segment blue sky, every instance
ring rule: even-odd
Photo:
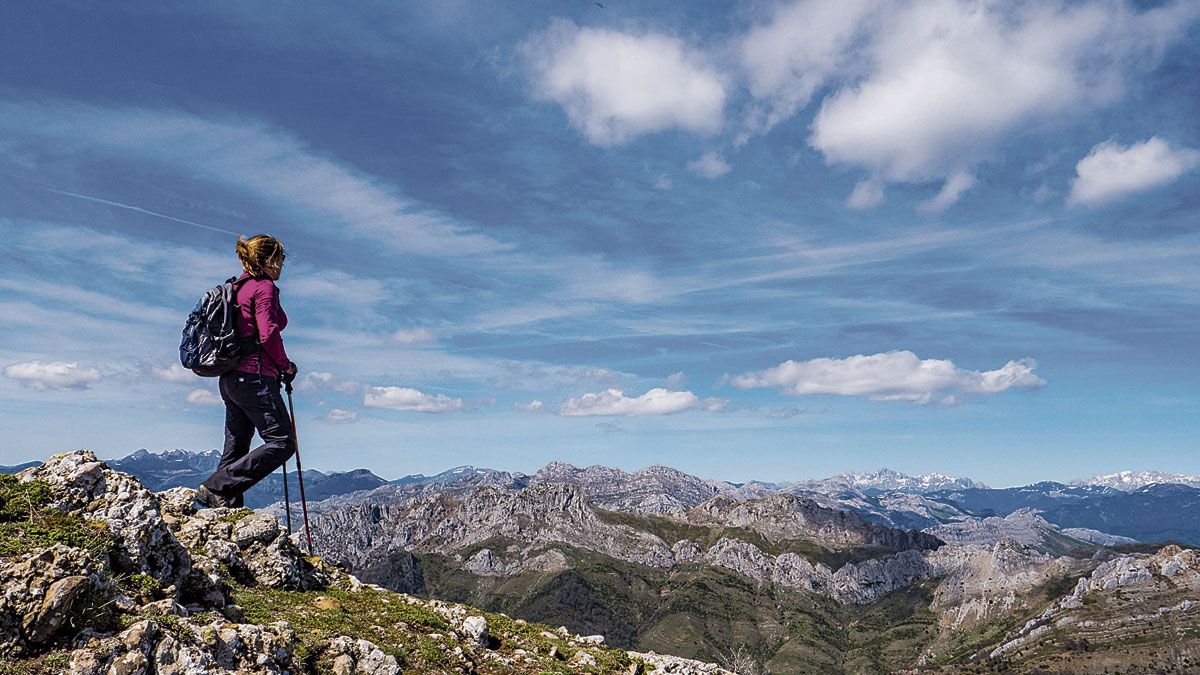
[[[943,471],[1003,485],[1129,469],[1198,470],[1200,193],[1200,3],[888,1],[699,3],[535,2],[490,5],[445,0],[354,3],[355,13],[323,3],[4,3],[0,19],[0,464],[83,446],[112,457],[134,450],[219,447],[223,412],[213,382],[179,370],[176,351],[185,314],[208,287],[240,270],[232,250],[236,234],[273,233],[289,250],[280,290],[291,322],[283,337],[304,375],[296,399],[305,464],[329,470],[365,466],[387,477],[470,464],[531,472],[550,460],[638,468],[658,462],[717,479],[791,480],[886,466],[911,473]]]

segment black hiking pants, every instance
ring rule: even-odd
[[[240,505],[242,494],[285,463],[297,451],[292,423],[280,391],[280,382],[252,373],[231,371],[220,376],[219,388],[226,407],[224,449],[217,468],[203,483],[211,491],[223,497],[235,500]],[[256,429],[264,442],[251,452],[250,445]]]

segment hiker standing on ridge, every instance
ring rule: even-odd
[[[245,271],[234,283],[239,310],[235,316],[237,336],[256,341],[257,347],[240,360],[234,368],[220,376],[219,389],[226,408],[223,452],[216,470],[198,487],[198,502],[209,507],[239,507],[243,505],[243,493],[285,463],[297,451],[294,427],[280,392],[281,382],[290,382],[296,377],[297,367],[287,356],[280,333],[287,326],[287,317],[279,303],[279,291],[274,282],[279,279],[285,256],[282,244],[273,237],[259,234],[250,238],[239,237],[235,249]],[[256,429],[264,442],[252,451],[249,447]]]

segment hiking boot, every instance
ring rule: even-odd
[[[204,485],[200,485],[197,490],[197,502],[206,508],[234,507],[236,500],[224,497],[218,494],[213,492]]]

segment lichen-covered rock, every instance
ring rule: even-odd
[[[245,582],[285,590],[303,590],[323,587],[328,581],[327,575],[313,565],[271,516],[238,509],[217,508],[201,510],[194,515],[179,517],[173,527],[179,540],[195,553],[194,566],[213,579],[226,570],[236,578]]]
[[[166,624],[152,618],[138,622],[115,636],[86,638],[69,657],[69,672],[73,675],[95,675],[121,673],[156,673],[160,675],[232,675],[237,674],[278,675],[294,672],[293,656],[295,640],[294,632],[283,623],[264,626],[241,624],[233,625],[217,623],[199,625],[184,621]]]
[[[630,656],[640,659],[648,665],[653,666],[655,674],[666,673],[681,675],[739,675],[715,664],[679,657],[658,654],[654,652],[643,653],[635,652],[629,652]]]
[[[43,481],[53,488],[55,501],[51,506],[65,513],[78,513],[86,519],[101,521],[107,525],[114,539],[112,554],[113,563],[117,572],[149,574],[164,587],[180,584],[190,568],[191,562],[188,552],[174,537],[163,518],[158,497],[133,477],[110,469],[88,450],[54,455],[41,466],[25,470],[18,475],[20,482]]]
[[[464,618],[461,628],[462,635],[469,640],[471,644],[478,645],[486,645],[488,636],[488,624],[486,619],[482,616],[475,615]]]
[[[22,653],[27,647],[48,641],[71,626],[74,612],[78,609],[81,600],[86,594],[106,591],[111,588],[106,561],[95,558],[82,549],[60,545],[56,545],[36,552],[17,562],[0,562],[0,655]]]
[[[364,639],[357,639],[346,636],[341,636],[331,640],[324,656],[332,662],[332,672],[336,675],[399,675],[401,669],[394,657],[386,654],[376,645]]]

